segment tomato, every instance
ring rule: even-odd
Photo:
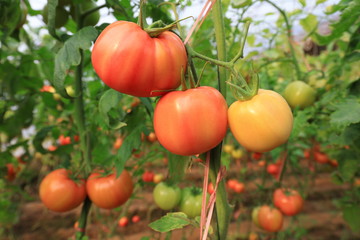
[[[157,140],[156,134],[153,132],[152,132],[147,136],[147,140],[152,143],[156,142]]]
[[[234,149],[234,145],[230,144],[226,144],[224,145],[223,146],[223,151],[226,153],[232,153],[232,152]]]
[[[258,218],[259,224],[264,230],[271,232],[277,232],[281,230],[283,223],[283,216],[281,212],[276,208],[272,208],[266,205],[260,207],[258,214]]]
[[[40,184],[39,191],[40,198],[44,205],[51,210],[57,212],[65,212],[73,209],[77,207],[84,201],[86,197],[86,193],[85,184],[84,180],[79,180],[78,183],[73,180],[69,177],[70,172],[63,168],[55,170],[50,173],[42,180]]]
[[[179,187],[172,185],[170,185],[164,182],[159,182],[155,187],[153,191],[153,197],[155,202],[158,207],[164,210],[170,210],[176,207],[180,203],[181,197],[181,191]]]
[[[48,147],[48,151],[56,151],[57,149],[57,147],[53,145],[52,145]]]
[[[153,182],[156,183],[161,183],[159,182],[163,181],[164,177],[164,175],[160,173],[159,174],[155,174],[153,178]]]
[[[305,149],[304,148],[303,155],[305,159],[309,159],[311,154],[311,149]]]
[[[257,233],[251,232],[248,237],[248,240],[259,240],[259,237]]]
[[[329,159],[329,162],[328,162],[331,166],[335,167],[339,167],[337,166],[339,165],[337,160],[333,159]]]
[[[269,164],[267,167],[267,172],[275,177],[277,177],[278,173],[279,175],[280,169],[279,165],[275,164]]]
[[[264,167],[266,165],[266,161],[264,160],[260,160],[258,163],[259,168],[260,167]]]
[[[267,152],[281,145],[287,141],[291,133],[293,122],[293,116],[289,106],[283,97],[274,91],[259,89],[258,94],[246,101],[237,101],[231,104],[228,111],[229,126],[232,133],[239,143],[248,150],[254,152]]]
[[[83,26],[93,26],[97,24],[100,18],[100,14],[99,11],[95,11],[85,17],[83,24]],[[89,0],[83,0],[79,5],[80,14],[84,14],[87,11],[96,8],[97,6],[93,1]],[[72,5],[70,11],[70,13],[73,19],[76,20],[75,17],[75,9],[74,5]]]
[[[238,182],[238,181],[234,179],[230,179],[226,182],[228,183],[226,184],[228,188],[233,190]]]
[[[133,223],[136,223],[140,221],[141,220],[139,216],[138,215],[134,215],[131,220],[132,220]]]
[[[243,183],[239,182],[237,182],[234,187],[233,189],[235,193],[240,193],[244,192],[245,188],[245,185]]]
[[[214,192],[214,186],[212,182],[210,182],[208,184],[207,191],[210,195],[211,194]]]
[[[55,28],[59,28],[65,25],[68,19],[68,17],[69,13],[62,7],[61,6],[57,6],[56,9],[55,24]],[[45,5],[45,6],[42,11],[43,20],[45,23],[46,25],[48,22],[48,5]]]
[[[259,223],[259,219],[258,215],[260,208],[260,206],[256,207],[255,207],[252,212],[252,220],[254,224],[258,227],[260,227]]]
[[[74,139],[75,142],[78,142],[80,139],[79,135],[74,135],[73,139]]]
[[[101,176],[101,172],[93,172],[88,178],[86,184],[86,189],[89,197],[95,205],[101,208],[108,209],[112,209],[120,206],[126,202],[130,197],[133,191],[133,184],[131,176],[126,170],[123,170],[120,176],[116,179],[116,174],[115,172],[106,176]]]
[[[117,137],[113,145],[113,149],[118,150],[121,146],[123,142],[123,138],[119,137]]]
[[[243,150],[241,149],[235,149],[231,151],[231,156],[235,159],[240,159],[243,155]]]
[[[121,227],[126,227],[128,225],[129,221],[127,217],[125,216],[123,217],[121,217],[118,222],[118,226]]]
[[[327,154],[317,151],[314,152],[314,157],[315,161],[319,163],[324,164],[329,162],[329,158],[328,158]]]
[[[203,153],[213,148],[219,144],[225,136],[227,131],[227,105],[225,100],[219,91],[212,87],[205,86],[183,91],[173,91],[160,98],[155,108],[154,115],[154,129],[159,142],[164,147],[171,152],[175,154],[187,156]]]
[[[145,171],[142,176],[142,180],[145,182],[153,182],[154,180],[154,178],[155,174],[151,171]]]
[[[97,39],[94,45],[91,58],[94,69],[104,83],[117,91],[127,94],[140,97],[147,97],[163,95],[169,90],[175,89],[180,85],[182,72],[185,72],[187,64],[187,54],[183,42],[174,32],[166,31],[156,37],[152,37],[143,30],[135,23],[124,21],[118,21],[111,24],[104,29]]]
[[[255,152],[253,153],[252,154],[252,158],[256,160],[260,160],[262,156],[262,153]]]
[[[67,145],[71,144],[71,140],[70,136],[64,137],[64,135],[60,135],[58,139],[58,141],[61,146],[66,145]]]
[[[202,205],[202,191],[201,189],[193,188],[184,188],[182,192],[182,196],[180,204],[180,211],[184,213],[190,218],[194,218],[201,215]]]
[[[298,107],[303,108],[307,107],[313,104],[315,100],[316,96],[316,91],[310,86],[306,83],[302,81],[294,81],[287,85],[287,86],[284,91],[283,95],[286,100],[292,108]]]
[[[279,188],[274,191],[273,196],[273,200],[274,204],[284,215],[289,216],[293,216],[297,214],[301,211],[303,207],[304,201],[300,194],[295,190],[291,189],[283,189]]]

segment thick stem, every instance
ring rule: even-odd
[[[216,220],[215,237],[220,240],[227,238],[227,233],[230,220],[230,215],[231,209],[228,203],[227,194],[224,180],[221,180],[218,186],[216,198],[215,212]],[[222,9],[221,4],[221,0],[217,0],[212,9],[213,13],[213,18],[215,30],[215,35],[217,46],[218,60],[225,62],[227,61],[226,47],[225,42],[225,32]],[[217,173],[220,169],[221,163],[221,158],[222,142],[218,146],[211,150],[210,171],[210,176],[212,183],[216,182]],[[218,74],[219,90],[226,99],[226,88],[227,72],[225,68],[218,68]]]
[[[90,210],[92,202],[91,201],[87,196],[83,204],[81,214],[79,220],[79,227],[78,232],[79,232],[76,236],[76,238],[80,240],[84,237],[85,233],[85,230],[87,222],[87,216]]]
[[[269,0],[263,0],[270,4],[279,11],[279,13],[283,16],[285,23],[287,31],[287,34],[289,46],[292,57],[292,61],[294,65],[298,80],[300,80],[302,79],[302,75],[298,62],[296,58],[295,51],[292,44],[291,26],[288,19],[286,14],[284,10],[283,10],[278,6],[276,4]]]
[[[248,32],[250,25],[250,21],[248,21],[245,23],[244,30],[244,36],[240,46],[239,53],[238,51],[237,55],[230,61],[234,63],[239,59],[243,57],[243,53],[245,45],[246,40],[247,38]]]

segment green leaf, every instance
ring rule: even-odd
[[[188,164],[190,158],[186,156],[174,155],[176,154],[169,153],[168,156],[169,170],[169,174],[170,178],[177,182],[184,178],[185,170]]]
[[[53,84],[59,93],[65,97],[69,98],[65,90],[64,82],[66,77],[67,73],[71,66],[76,66],[80,64],[81,60],[81,55],[79,50],[81,49],[86,50],[90,48],[92,43],[98,35],[97,30],[93,27],[89,26],[84,28],[83,28],[66,41],[62,48],[57,52],[55,59],[55,68],[54,75]]]
[[[303,7],[307,6],[306,5],[306,0],[299,0],[299,2],[302,6]]]
[[[191,223],[190,221],[184,213],[180,212],[175,212],[173,213],[169,213],[158,220],[155,221],[149,224],[149,227],[156,231],[160,232],[162,233],[171,231],[176,229],[180,229],[190,224]]]
[[[231,1],[233,3],[231,3],[233,8],[242,8],[252,4],[252,0],[235,0]]]
[[[102,96],[99,101],[99,111],[106,123],[111,129],[118,129],[127,125],[126,124],[118,120],[121,118],[117,115],[118,119],[112,117],[112,110],[117,110],[122,108],[119,108],[119,103],[122,97],[122,94],[112,89],[108,89]]]
[[[300,23],[304,30],[309,33],[314,31],[316,28],[317,30],[318,22],[316,15],[310,14],[308,16],[300,20]]]
[[[360,206],[358,205],[351,205],[353,206],[348,206],[343,208],[343,217],[346,222],[350,225],[351,229],[355,232],[359,232],[360,230]]]
[[[344,161],[340,163],[339,169],[342,179],[346,182],[350,182],[348,181],[352,180],[356,173],[358,168],[359,168],[359,162],[355,159],[344,159]]]
[[[328,0],[317,0],[316,3],[316,5],[318,5],[327,1]]]
[[[340,125],[347,126],[353,123],[356,123],[360,122],[360,104],[358,100],[356,99],[352,98],[350,99],[346,99],[345,101],[335,104],[336,111],[331,114],[330,117],[331,118],[330,123]]]
[[[48,151],[43,148],[42,145],[42,144],[44,140],[47,136],[50,131],[55,127],[53,126],[48,126],[39,130],[36,134],[33,140],[33,144],[36,150],[41,153],[44,154],[48,153]]]

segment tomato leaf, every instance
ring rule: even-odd
[[[47,136],[50,131],[55,127],[53,126],[46,126],[38,131],[35,136],[33,140],[33,144],[36,150],[41,153],[44,154],[49,152],[43,148],[42,145],[42,144],[44,140]]]
[[[316,3],[316,5],[318,5],[327,1],[328,0],[317,0]]]
[[[112,89],[109,89],[104,93],[100,99],[99,104],[99,111],[108,126],[112,129],[118,129],[127,125],[123,122],[120,122],[117,117],[117,119],[112,117],[112,110],[115,109],[119,109],[119,103],[122,97],[122,94]],[[117,115],[119,114],[115,114],[113,115]]]
[[[353,98],[350,98],[336,104],[335,103],[335,107],[337,110],[330,115],[331,120],[329,121],[333,124],[347,126],[353,123],[357,123],[360,122],[360,104],[358,100]]]
[[[300,20],[300,23],[303,28],[306,32],[310,33],[317,29],[318,23],[317,17],[315,15],[311,14],[308,15],[308,16]]]
[[[64,43],[63,47],[57,52],[55,59],[55,68],[53,82],[55,88],[61,95],[65,97],[70,98],[66,92],[65,89],[64,83],[67,72],[71,66],[76,66],[80,64],[81,60],[81,55],[79,50],[81,49],[86,50],[90,48],[92,43],[98,35],[97,30],[93,27],[90,26],[83,28],[76,33]]]
[[[190,221],[184,213],[180,212],[176,212],[172,213],[168,213],[164,216],[158,220],[155,221],[149,224],[149,227],[156,231],[160,232],[162,233],[171,231],[175,229],[180,229],[190,224],[191,223]]]
[[[348,206],[343,208],[343,216],[345,221],[350,225],[351,229],[355,232],[359,232],[360,230],[360,206],[358,205],[351,205],[353,206]]]

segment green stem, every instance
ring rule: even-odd
[[[248,32],[250,25],[250,21],[248,21],[245,23],[244,30],[244,36],[240,46],[239,52],[237,54],[231,61],[231,62],[235,63],[238,59],[243,58],[243,54],[245,43],[247,38]]]
[[[140,10],[138,19],[138,23],[137,24],[143,29],[145,29],[147,27],[146,20],[145,10],[144,10],[145,8],[144,3],[145,5],[145,0],[140,0]]]
[[[85,230],[87,222],[87,217],[91,207],[92,202],[91,201],[87,196],[83,204],[81,214],[79,220],[79,232],[76,236],[76,239],[80,240],[84,237],[85,233]]]
[[[216,224],[215,233],[215,238],[221,240],[227,238],[227,233],[230,220],[230,215],[231,209],[228,203],[227,194],[225,187],[225,183],[223,178],[219,183],[217,191],[215,209]],[[217,46],[218,60],[225,62],[227,61],[226,47],[225,40],[225,30],[224,25],[223,14],[221,4],[221,0],[218,0],[214,5],[212,11],[215,31],[215,35]],[[215,183],[217,175],[220,169],[221,164],[221,160],[222,142],[218,146],[211,150],[210,169],[210,177],[212,182]],[[225,68],[218,68],[218,78],[219,90],[226,99],[226,88],[227,72]]]
[[[218,66],[225,68],[231,71],[232,67],[233,67],[233,63],[215,59],[211,58],[197,52],[192,48],[188,45],[186,46],[187,48],[188,54],[189,54],[193,57],[195,57],[201,59],[205,61],[207,61]]]
[[[279,12],[283,17],[284,18],[287,31],[287,34],[290,51],[292,56],[292,60],[295,67],[295,69],[297,76],[298,79],[296,80],[300,80],[302,79],[302,75],[298,62],[296,58],[295,51],[292,44],[291,40],[292,40],[291,30],[291,26],[287,17],[286,13],[278,6],[270,0],[263,0],[267,2],[279,11]]]

